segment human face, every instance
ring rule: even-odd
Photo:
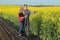
[[[21,6],[20,8],[20,12],[23,12],[23,8]]]
[[[27,10],[28,8],[28,6],[24,6],[24,10]]]

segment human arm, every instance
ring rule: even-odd
[[[37,11],[34,11],[30,10],[30,13],[33,14],[37,13]]]
[[[29,16],[27,15],[26,15],[23,17],[20,18],[25,18]]]

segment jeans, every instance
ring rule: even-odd
[[[22,34],[24,30],[24,22],[19,22],[20,26],[19,29],[19,33]]]
[[[25,26],[24,24],[25,28],[25,31],[27,32],[25,32],[28,37],[29,35],[29,31],[30,33],[29,28],[29,20],[25,20]]]

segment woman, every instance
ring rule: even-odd
[[[24,23],[25,17],[23,12],[23,8],[21,6],[20,11],[18,16],[18,20],[20,24],[19,31],[19,36],[23,35],[24,27]]]

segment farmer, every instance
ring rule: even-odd
[[[26,15],[25,17],[23,13],[23,8],[21,7],[19,11],[18,19],[19,21],[20,26],[19,29],[19,36],[22,36],[23,35],[24,27],[24,23]]]
[[[24,6],[24,15],[26,15],[24,23],[25,28],[26,32],[26,35],[29,36],[29,18],[31,13],[34,13],[35,15],[36,11],[32,11],[28,9],[28,5],[26,3]]]

